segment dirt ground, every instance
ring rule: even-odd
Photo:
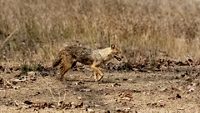
[[[60,81],[54,76],[34,71],[30,71],[25,74],[21,74],[19,70],[10,72],[0,71],[0,113],[6,113],[10,112],[15,113],[27,113],[31,112],[40,113],[107,113],[180,113],[200,113],[200,94],[199,96],[200,88],[200,73],[197,71],[156,71],[142,72],[136,71],[120,72],[122,71],[105,72],[104,78],[98,82],[94,82],[94,79],[90,77],[91,73],[90,71],[71,71],[66,74],[63,82]]]

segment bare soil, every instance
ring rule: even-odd
[[[59,81],[56,76],[50,75],[35,71],[30,71],[24,74],[17,70],[9,72],[4,70],[5,71],[0,71],[0,113],[5,113],[9,112],[16,113],[27,113],[31,112],[42,113],[88,113],[86,112],[95,113],[144,113],[200,113],[200,84],[200,75],[198,71],[151,71],[147,72],[131,71],[106,71],[102,80],[96,83],[91,76],[91,72],[87,70],[83,72],[81,71],[71,71],[66,74],[64,82]]]

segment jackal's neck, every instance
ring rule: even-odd
[[[102,55],[100,56],[104,58],[111,54],[112,50],[109,46],[108,48],[100,49],[98,50],[100,55]]]

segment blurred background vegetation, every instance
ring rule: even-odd
[[[58,52],[64,45],[78,41],[83,44],[95,49],[108,46],[112,43],[118,44],[132,63],[142,59],[149,58],[147,59],[165,58],[183,60],[190,58],[192,59],[199,60],[200,56],[200,28],[200,0],[0,0],[0,62],[17,62],[21,63],[28,62],[30,63],[35,62],[50,63],[54,58]]]

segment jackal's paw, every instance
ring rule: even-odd
[[[98,81],[98,79],[96,75],[94,75],[94,80],[97,81]]]
[[[98,75],[96,81],[100,81],[103,77],[103,75],[100,75],[99,77]]]

